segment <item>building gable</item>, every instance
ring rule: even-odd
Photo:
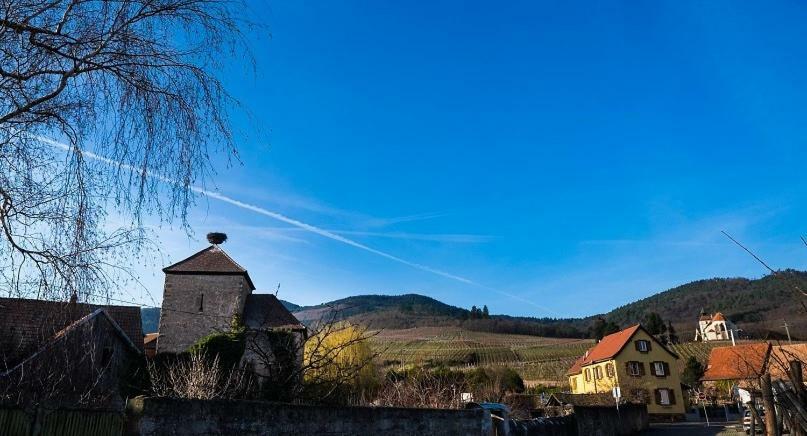
[[[665,345],[639,325],[639,327],[623,345],[617,354],[613,358],[620,361],[624,360],[623,355],[627,350],[631,350],[631,355],[633,351],[638,351],[635,346],[635,343],[640,340],[649,340],[651,349],[656,348],[663,351],[674,359],[679,359],[678,355],[672,351]]]
[[[226,252],[216,245],[212,245],[184,259],[162,269],[165,274],[186,274],[209,275],[240,275],[244,276],[251,290],[255,290],[255,287],[246,269],[241,266],[230,257]]]

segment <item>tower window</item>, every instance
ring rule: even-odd
[[[198,310],[199,312],[203,312],[204,302],[204,294],[200,294],[198,298]]]

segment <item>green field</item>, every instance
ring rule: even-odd
[[[533,383],[566,383],[565,373],[575,360],[594,344],[593,340],[537,337],[533,336],[476,332],[453,327],[418,327],[420,328],[381,331],[371,341],[374,350],[380,353],[378,361],[388,367],[442,362],[449,366],[462,369],[483,366],[505,365],[516,369],[526,381]],[[671,349],[681,357],[678,365],[680,371],[689,356],[694,356],[705,365],[711,349],[717,346],[729,346],[730,342],[694,342],[672,345]]]

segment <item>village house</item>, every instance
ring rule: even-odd
[[[282,346],[295,349],[294,365],[302,365],[302,346],[307,330],[282,304],[273,294],[254,294],[255,287],[247,271],[230,257],[218,244],[215,243],[189,257],[163,269],[165,276],[164,292],[155,349],[156,353],[182,353],[202,338],[213,333],[229,331],[235,319],[240,321],[247,330],[247,343],[242,363],[264,376],[272,363],[273,353],[269,339],[272,333],[285,332],[291,336],[293,342]]]
[[[126,384],[120,382],[142,357],[143,349],[140,308],[132,306],[105,306],[77,303],[74,295],[69,303],[62,302],[12,298],[0,298],[0,401],[15,404],[82,404],[93,407],[122,407],[125,395],[121,390]]]
[[[607,336],[577,360],[567,373],[572,394],[590,394],[611,393],[614,387],[619,387],[623,396],[644,401],[647,405],[649,416],[655,420],[674,420],[683,419],[685,411],[685,403],[679,375],[675,369],[678,356],[667,348],[638,324]]]
[[[720,311],[711,315],[701,314],[695,333],[694,341],[719,341],[734,340],[737,336],[738,330],[735,324],[726,318]]]

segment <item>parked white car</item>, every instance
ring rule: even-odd
[[[750,434],[751,430],[751,423],[752,419],[751,414],[751,410],[746,409],[744,413],[743,422],[743,430],[747,433],[745,434]],[[763,431],[764,425],[764,412],[758,409],[758,414],[760,419],[755,422],[756,429],[759,434]]]

